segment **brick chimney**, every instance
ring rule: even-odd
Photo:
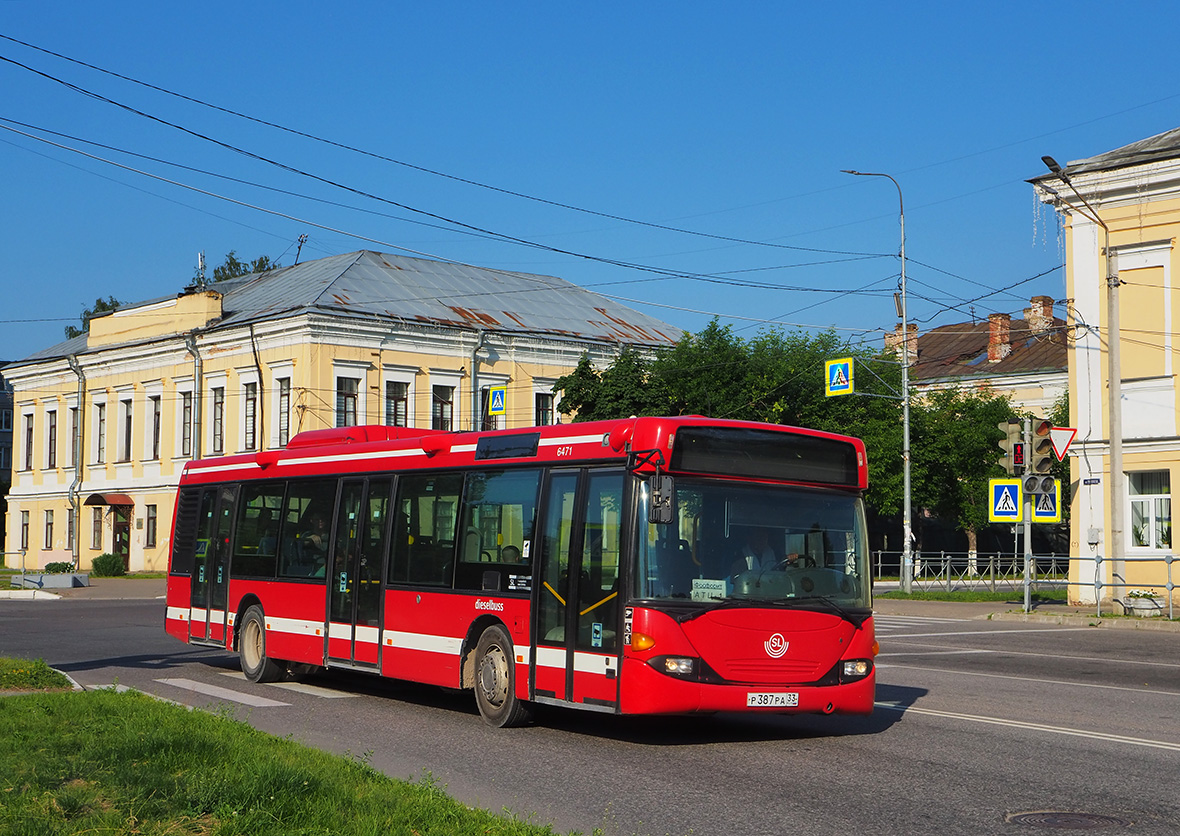
[[[1024,316],[1032,336],[1042,336],[1051,332],[1053,325],[1054,316],[1053,307],[1053,299],[1048,296],[1037,296],[1031,298],[1031,307],[1024,310]]]
[[[901,355],[903,343],[906,343],[905,348],[908,356],[907,365],[912,366],[916,363],[918,354],[917,337],[917,324],[908,324],[909,337],[908,341],[903,339],[902,325],[898,323],[895,327],[895,331],[884,335],[885,350]]]
[[[988,362],[999,362],[1010,354],[1012,350],[1010,339],[1010,315],[1006,313],[993,313],[988,316],[989,327]]]

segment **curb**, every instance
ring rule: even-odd
[[[48,592],[41,590],[0,590],[0,600],[6,599],[17,600],[60,600],[61,596],[59,594]]]
[[[1039,613],[1007,612],[994,612],[987,616],[988,620],[1063,625],[1130,630],[1176,632],[1180,632],[1180,622],[1159,617],[1149,618],[1121,617],[1110,617],[1080,612],[1051,614]]]

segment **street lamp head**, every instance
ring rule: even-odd
[[[852,175],[861,175],[861,172],[854,170],[849,170],[845,169],[840,172]]]
[[[1062,168],[1053,157],[1045,155],[1041,158],[1050,171],[1059,175],[1062,171]]]

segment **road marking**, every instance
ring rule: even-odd
[[[907,634],[907,637],[938,637],[980,635],[995,635],[1037,633],[1068,632],[1093,632],[1095,628],[1091,627],[1077,627],[1075,628],[1038,628],[972,631],[958,631],[948,632]]]
[[[926,656],[949,655],[988,654],[999,652],[994,650],[974,649],[964,649],[960,650],[909,651],[904,651],[884,653],[880,653],[876,658],[881,658],[899,656]]]
[[[287,703],[247,694],[229,689],[181,678],[177,679],[164,678],[155,680],[156,682],[199,693],[219,699],[240,703],[256,707],[281,707],[291,705]]]
[[[924,667],[916,665],[898,664],[876,665],[880,668],[890,668],[905,669],[950,674],[954,676],[972,676],[1056,685],[1063,685],[1073,688],[1088,688],[1121,691],[1128,691],[1140,694],[1156,694],[1173,697],[1179,694],[1174,690],[1163,690],[1128,686],[1112,685],[1067,680],[1049,679],[1003,674]]]
[[[1127,659],[1112,657],[1094,657],[1065,655],[1058,653],[1005,650],[994,651],[1009,656],[1026,656],[1056,660],[1098,662],[1107,664],[1112,663],[1149,667],[1156,667],[1172,669],[1180,668],[1180,663]],[[916,647],[941,648],[945,646],[918,643]],[[911,636],[901,636],[896,639],[900,644],[909,644],[905,640]],[[964,634],[950,634],[954,635],[966,635]]]
[[[357,694],[299,682],[278,682],[266,684],[270,687],[274,687],[327,699],[340,699],[357,698]],[[220,675],[245,681],[245,676],[243,672],[227,671]]]
[[[957,720],[1010,727],[1018,729],[1087,738],[1110,742],[1176,751],[1180,751],[1180,743],[1175,743],[1055,726],[1008,719],[934,710],[877,701],[876,707],[905,714],[912,713]]]

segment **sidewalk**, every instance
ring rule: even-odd
[[[913,616],[1065,625],[1082,627],[1087,626],[1106,628],[1180,632],[1180,621],[1172,621],[1162,617],[1142,618],[1113,615],[1107,611],[1099,618],[1093,606],[1077,607],[1062,603],[1034,602],[1032,612],[1023,613],[1023,604],[1018,591],[1009,602],[956,602],[874,598],[874,612],[879,615]]]
[[[96,578],[92,576],[89,580],[91,586],[45,590],[22,590],[5,586],[0,589],[0,600],[41,600],[50,601],[68,598],[73,599],[122,600],[145,599],[163,599],[166,589],[166,578]],[[7,579],[0,575],[0,580],[7,584]]]

